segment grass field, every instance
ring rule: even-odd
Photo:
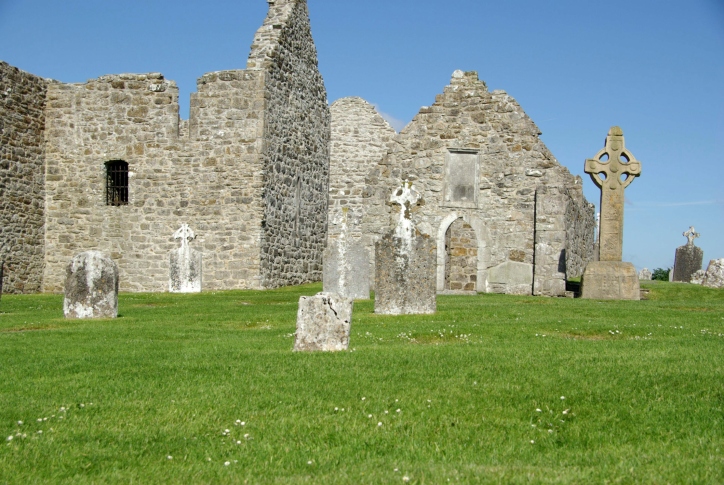
[[[355,302],[350,352],[301,354],[291,352],[298,297],[320,291],[318,284],[264,292],[236,291],[195,295],[121,294],[118,320],[64,321],[61,295],[2,296],[0,303],[0,483],[590,483],[724,483],[724,291],[682,284],[651,283],[648,301],[612,302],[495,295],[438,297],[438,314],[426,316],[378,316],[371,301]]]

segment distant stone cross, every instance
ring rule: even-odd
[[[623,133],[620,127],[615,126],[610,129],[603,149],[599,151],[593,159],[587,159],[585,163],[585,172],[590,174],[594,182],[601,190],[600,211],[601,215],[599,237],[600,261],[622,261],[624,190],[636,177],[641,175],[641,163],[626,149]]]
[[[390,202],[400,205],[400,217],[395,231],[395,235],[402,238],[406,241],[411,241],[413,234],[414,225],[411,219],[411,214],[410,210],[412,205],[416,204],[421,198],[421,194],[416,190],[411,182],[405,180],[401,186],[394,191],[390,198]]]
[[[687,246],[694,246],[694,239],[700,237],[700,234],[696,232],[693,226],[690,226],[689,230],[683,233],[683,236],[687,238],[688,239]]]
[[[174,234],[173,237],[176,239],[181,239],[181,248],[188,248],[189,241],[195,238],[195,234],[185,222]]]

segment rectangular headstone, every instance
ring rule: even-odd
[[[699,247],[687,244],[677,248],[675,254],[675,261],[673,269],[673,276],[672,280],[678,282],[690,282],[693,274],[697,271],[702,269],[703,257],[703,250]]]
[[[436,274],[437,248],[433,239],[418,232],[409,241],[390,232],[376,243],[375,292],[375,313],[388,314],[430,314],[436,312]]]
[[[63,307],[65,317],[70,319],[99,318],[116,318],[118,311],[118,288],[119,282],[117,265],[111,258],[98,251],[88,251],[76,255],[67,266],[65,286],[65,294]]]
[[[342,351],[348,349],[349,344],[351,319],[354,300],[337,295],[323,292],[310,297],[302,296],[299,301],[295,338],[294,351]]]
[[[327,293],[334,293],[344,297],[355,299],[370,299],[369,263],[369,254],[361,239],[345,237],[329,238],[324,254],[323,267],[323,291]]]

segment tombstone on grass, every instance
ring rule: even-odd
[[[706,274],[706,271],[703,270],[699,270],[692,274],[690,281],[691,284],[702,285],[703,282]]]
[[[709,264],[701,285],[712,288],[724,288],[724,258],[718,259],[710,260]]]
[[[639,273],[638,278],[639,276],[639,280],[644,280],[648,281],[652,280],[652,275],[651,271],[647,268],[643,268]]]
[[[118,311],[118,268],[115,262],[109,257],[98,251],[88,251],[76,255],[67,266],[65,286],[65,294],[63,308],[65,317],[70,319],[97,318],[116,318]]]
[[[182,241],[180,247],[169,252],[169,292],[190,293],[201,292],[202,280],[202,253],[191,248],[189,243],[196,237],[194,233],[187,224],[182,224],[180,228],[174,233],[173,237]]]
[[[329,237],[323,259],[323,291],[354,299],[370,299],[369,268],[369,255],[359,236],[350,227],[348,208],[344,207],[340,215],[333,220],[332,224],[341,225],[337,237]]]
[[[590,174],[595,184],[601,189],[599,247],[599,260],[588,263],[581,278],[582,297],[590,299],[640,300],[639,278],[632,263],[622,262],[624,190],[641,172],[641,164],[625,146],[625,141],[621,128],[616,126],[610,129],[604,146],[593,159],[586,160],[584,171]]]
[[[702,269],[703,255],[703,250],[694,245],[694,240],[701,235],[692,227],[681,235],[687,238],[687,243],[681,246],[676,249],[672,281],[683,282],[690,282],[693,274],[697,271]]]
[[[430,236],[421,234],[415,227],[411,219],[411,207],[419,201],[421,197],[412,184],[406,181],[393,192],[390,201],[400,206],[399,220],[395,229],[375,243],[375,313],[388,314],[429,314],[436,312],[436,244]]]
[[[311,297],[301,296],[299,302],[295,338],[294,351],[340,351],[347,350],[349,345],[351,319],[354,300],[333,294],[323,292]]]

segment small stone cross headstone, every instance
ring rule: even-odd
[[[180,247],[169,252],[169,291],[181,293],[193,293],[201,291],[202,281],[202,253],[190,247],[190,242],[197,236],[185,222],[173,235],[174,239],[180,239]]]
[[[65,317],[70,319],[101,318],[116,318],[118,311],[118,290],[119,282],[117,265],[111,258],[98,251],[88,251],[77,255],[69,263],[66,270],[65,293],[63,307]]]
[[[631,263],[622,262],[624,195],[624,191],[641,172],[641,164],[625,146],[623,132],[620,127],[615,126],[610,129],[603,149],[598,152],[594,158],[586,160],[584,171],[590,175],[594,183],[601,189],[599,235],[599,259],[588,264],[582,278],[582,297],[594,299],[623,299],[640,300],[640,290],[638,274]]]
[[[677,248],[675,254],[675,261],[674,263],[672,281],[683,282],[690,282],[693,274],[702,269],[703,257],[703,250],[694,244],[694,240],[700,237],[700,234],[696,232],[693,226],[681,234],[687,238],[687,243]]]
[[[395,228],[375,243],[375,312],[386,314],[427,314],[436,312],[436,275],[437,249],[434,240],[427,235],[423,235],[416,229],[411,217],[411,207],[420,201],[421,196],[411,183],[406,181],[394,191],[390,199],[391,203],[400,205],[400,216]]]
[[[354,300],[337,295],[323,292],[313,296],[302,296],[299,301],[295,336],[294,351],[340,351],[347,350],[349,345],[351,320]]]

